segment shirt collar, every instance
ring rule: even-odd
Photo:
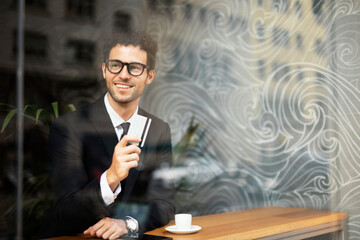
[[[108,93],[106,93],[104,97],[104,101],[106,109],[110,117],[113,127],[116,128],[125,121],[119,116],[111,106],[109,102],[108,97],[107,98]],[[128,122],[131,124],[135,122],[137,118],[138,114],[138,107],[137,107],[135,112],[130,118],[127,122]]]

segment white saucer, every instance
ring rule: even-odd
[[[187,234],[194,233],[202,229],[201,228],[201,227],[196,225],[192,225],[190,229],[179,229],[175,226],[177,225],[171,225],[173,226],[169,226],[164,229],[172,233],[179,234]]]

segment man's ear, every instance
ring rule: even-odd
[[[102,63],[102,67],[103,77],[105,80],[106,67],[105,63]]]
[[[148,74],[148,76],[147,74],[146,84],[150,84],[153,80],[155,76],[155,70],[153,69],[151,69]]]

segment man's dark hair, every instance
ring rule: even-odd
[[[104,62],[109,56],[110,52],[112,48],[119,44],[124,46],[128,46],[130,45],[134,46],[138,46],[147,53],[147,64],[151,69],[155,69],[155,60],[157,49],[157,42],[154,41],[149,34],[143,31],[120,31],[110,33],[105,41],[103,52]]]

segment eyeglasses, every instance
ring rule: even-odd
[[[135,76],[139,76],[143,73],[145,68],[148,69],[149,67],[149,66],[139,63],[135,62],[127,63],[125,63],[119,60],[107,59],[105,63],[106,63],[106,66],[109,71],[114,74],[117,74],[121,72],[124,66],[127,66],[127,70],[130,75]]]

